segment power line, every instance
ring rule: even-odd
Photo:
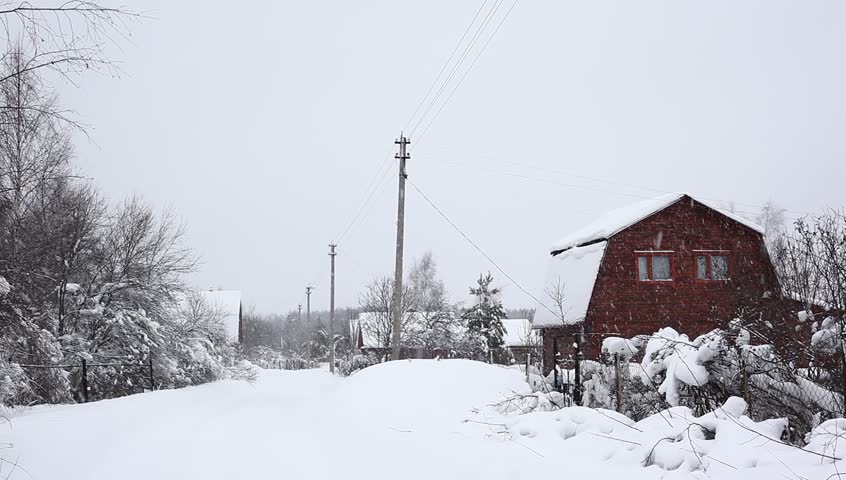
[[[488,11],[485,17],[480,23],[473,36],[467,44],[456,62],[451,69],[449,74],[441,85],[434,97],[432,98],[424,112],[418,119],[411,131],[410,135],[413,136],[423,121],[431,110],[437,103],[441,96],[460,68],[470,52],[476,45],[482,33],[487,27],[503,2],[503,0],[497,0],[494,4]]]
[[[421,99],[410,118],[408,120],[403,130],[408,130],[408,126],[415,117],[438,82],[444,72],[451,62],[459,48],[482,11],[488,0],[483,0],[476,12],[472,20],[465,30],[455,47],[430,86],[423,97]]]
[[[446,99],[441,105],[435,114],[417,139],[417,144],[419,145],[423,138],[446,105],[448,104],[454,94],[468,75],[503,24],[519,1],[520,0],[515,0],[509,9],[497,25],[497,26],[478,53],[452,90],[451,91]]]
[[[558,318],[559,315],[533,295],[518,282],[501,267],[488,255],[443,212],[416,184],[410,180],[406,180],[422,198],[460,235],[476,250],[501,273],[524,293],[540,306],[547,310]]]
[[[389,175],[391,163],[391,151],[381,163],[379,168],[376,174],[371,181],[359,202],[359,206],[355,214],[340,234],[336,238],[335,244],[337,245],[353,227],[365,211],[376,194],[380,189]]]
[[[447,86],[454,77],[469,53],[477,43],[482,33],[488,26],[503,2],[503,0],[496,0],[484,17],[447,76],[423,113],[418,119],[412,132],[417,129],[428,113],[441,97]],[[372,178],[359,201],[359,206],[352,218],[337,237],[336,244],[340,242],[351,230],[359,220],[366,217],[365,211],[387,177],[393,148],[385,157],[377,170],[376,175]],[[484,10],[489,0],[483,0],[461,37],[407,123],[410,124],[434,89],[456,55],[464,41]],[[474,65],[519,0],[515,0],[484,45],[460,79],[458,84],[451,90],[446,102],[450,99]],[[438,109],[435,118],[439,114],[445,104]],[[427,130],[434,120],[434,118],[427,125]]]
[[[368,202],[368,204],[380,197],[380,194],[385,191],[385,186],[390,183],[385,181],[391,178],[391,170],[389,167],[383,174],[381,179]],[[373,208],[368,208],[362,210],[355,222],[349,225],[349,226],[344,233],[348,235],[355,231],[356,227],[364,223],[373,211]],[[343,234],[339,239],[344,238]]]
[[[547,178],[541,178],[508,171],[453,161],[442,161],[443,164],[457,166],[478,171],[485,171],[511,177],[550,184],[568,188],[577,188],[602,193],[641,199],[652,199],[654,196],[605,189],[592,185],[584,185],[572,183],[566,183]],[[633,184],[627,184],[581,175],[573,175],[560,171],[529,166],[529,167],[569,176],[591,180],[604,183],[648,190],[658,193],[678,193],[672,191],[659,189]],[[766,205],[760,205],[730,201],[711,197],[697,195],[700,199],[717,202],[732,203],[738,205],[761,209]],[[785,213],[791,213],[795,215],[784,215],[788,217],[797,218],[811,215],[813,213],[784,210]],[[750,215],[757,215],[761,213],[747,210],[733,210],[737,213],[742,213]],[[589,213],[589,212],[575,210],[581,213]],[[519,166],[519,163],[511,163]]]

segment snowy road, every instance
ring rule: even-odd
[[[266,370],[255,384],[229,381],[174,391],[161,391],[83,405],[40,407],[15,414],[5,435],[15,444],[0,455],[19,464],[16,468],[4,463],[0,478],[81,480],[130,479],[365,479],[520,479],[527,478],[656,479],[712,478],[697,473],[642,468],[638,462],[609,460],[615,450],[624,451],[623,444],[597,448],[588,435],[582,440],[563,440],[557,432],[543,438],[543,430],[559,432],[562,424],[547,421],[521,432],[510,440],[494,434],[501,426],[462,422],[466,418],[485,419],[471,411],[526,386],[518,372],[467,361],[420,361],[382,365],[343,379],[318,370],[291,372]],[[772,471],[755,477],[755,469],[719,478],[771,478]]]
[[[523,478],[527,463],[537,463],[538,456],[525,449],[468,435],[461,421],[472,407],[496,398],[503,373],[483,379],[472,363],[463,378],[450,375],[440,383],[427,374],[428,381],[391,381],[387,386],[384,378],[338,378],[317,370],[295,372],[266,371],[254,385],[231,381],[174,391],[162,391],[84,405],[36,408],[13,418],[10,433],[16,447],[3,457],[19,462],[11,478],[59,479],[126,479],[341,478],[395,478],[398,470],[404,478],[478,478],[482,474],[495,478]],[[520,376],[508,371],[517,384]],[[436,369],[448,362],[430,365]],[[2,473],[9,474],[8,463]]]

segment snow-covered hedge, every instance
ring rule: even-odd
[[[611,339],[605,341],[606,353],[626,352],[629,357],[642,353],[642,361],[622,369],[624,406],[646,402],[658,408],[663,404],[670,406],[686,406],[701,414],[714,409],[733,396],[746,398],[751,404],[750,416],[754,418],[787,417],[795,430],[791,434],[795,436],[808,432],[818,424],[820,418],[829,418],[842,412],[842,395],[825,388],[808,378],[806,372],[781,359],[771,345],[750,345],[750,334],[739,320],[734,320],[726,330],[717,329],[693,339],[671,328],[664,328],[649,337],[645,343],[640,339]],[[586,383],[586,405],[616,409],[614,391],[616,379],[612,367],[605,367],[604,375],[590,377]],[[651,393],[633,387],[630,381],[631,377],[639,379],[641,386],[650,389]],[[633,394],[638,398],[634,401],[630,398]]]

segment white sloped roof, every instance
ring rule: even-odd
[[[228,338],[233,341],[238,341],[239,336],[241,301],[241,292],[232,290],[217,290],[213,291],[207,290],[201,290],[198,293],[211,308],[218,309],[222,315],[226,333]]]
[[[382,312],[360,312],[356,318],[349,321],[350,333],[360,333],[362,341],[362,348],[386,348],[391,345],[384,345],[387,340],[385,337],[389,330],[385,324],[380,322],[388,322],[389,315]],[[426,324],[427,312],[406,312],[403,324],[403,337],[419,338],[426,333]],[[452,321],[448,328],[455,334],[460,333],[462,323]],[[454,316],[451,312],[447,312],[450,317]]]
[[[532,329],[532,323],[527,319],[503,319],[502,322],[505,332],[504,339],[504,347],[514,347],[537,346],[541,346],[541,339],[539,333]]]
[[[554,305],[554,301],[548,294],[544,295],[544,302],[549,308],[537,308],[533,322],[533,327],[538,328],[552,327],[577,323],[584,320],[607,243],[603,241],[585,246],[572,248],[556,255],[550,259],[544,287],[545,291],[556,288],[559,284],[563,292],[563,301],[561,309]]]
[[[587,243],[604,240],[654,214],[674,204],[686,196],[718,212],[723,215],[760,233],[764,233],[763,228],[735,214],[684,193],[671,193],[631,204],[611,211],[597,218],[593,222],[561,239],[551,247],[551,253],[560,252]]]

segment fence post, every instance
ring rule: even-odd
[[[87,376],[87,361],[83,358],[81,361],[81,383],[83,391],[83,400],[87,403],[89,399],[88,383]]]
[[[580,362],[583,356],[580,350],[579,339],[577,334],[573,336],[573,340],[575,371],[573,395],[574,404],[581,405],[582,401],[581,371]]]
[[[154,378],[153,367],[153,361],[151,356],[148,360],[148,372],[150,385],[150,389],[151,391],[155,390]]]
[[[559,391],[563,391],[559,382],[559,377],[558,346],[558,339],[556,336],[553,340],[553,347],[552,364],[554,376],[554,388]]]
[[[614,356],[615,369],[616,387],[616,399],[617,411],[622,414],[622,391],[621,378],[620,357],[619,353],[615,353]]]

